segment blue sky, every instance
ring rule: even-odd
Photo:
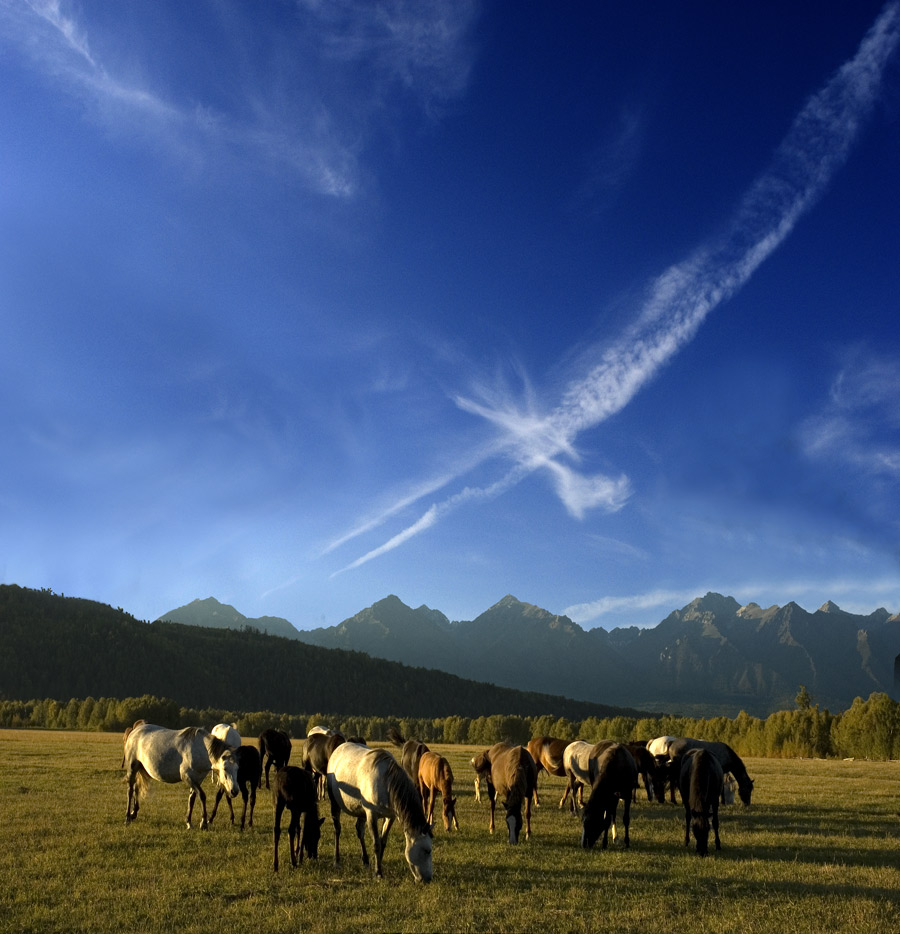
[[[302,628],[335,624],[388,594],[469,620],[508,593],[589,626],[650,625],[709,589],[766,605],[794,600],[811,610],[829,599],[854,612],[900,611],[900,308],[900,6],[895,3],[480,3],[461,0],[273,0],[269,2],[0,0],[0,392],[1,580],[104,601],[148,620],[197,597],[215,596],[249,616],[284,616]]]

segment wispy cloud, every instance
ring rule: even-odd
[[[829,400],[820,413],[806,421],[801,429],[801,440],[806,453],[810,458],[836,460],[863,472],[900,480],[900,365],[895,358],[871,353],[862,348],[854,348],[832,383]],[[883,440],[893,438],[893,443]]]
[[[466,40],[476,13],[475,3],[452,0],[398,0],[375,4],[358,0],[297,0],[301,12],[288,32],[273,40],[287,47],[270,65],[275,73],[255,75],[240,88],[244,101],[232,100],[232,108],[206,100],[203,85],[180,86],[181,100],[166,91],[168,61],[154,50],[134,44],[130,53],[148,75],[157,72],[159,88],[147,76],[137,82],[124,75],[92,48],[89,26],[75,6],[60,0],[0,0],[0,39],[23,51],[30,64],[84,106],[88,116],[114,130],[138,131],[177,152],[207,157],[222,147],[291,170],[309,190],[344,200],[357,194],[361,182],[360,156],[376,122],[385,120],[402,91],[424,112],[432,115],[466,87],[472,58]],[[228,59],[242,43],[256,41],[263,29],[277,27],[252,11],[234,29],[233,44],[224,49],[218,63],[224,84],[229,84],[238,62]],[[180,54],[175,40],[165,49],[168,56]]]
[[[631,492],[627,477],[584,476],[569,465],[578,461],[577,438],[623,409],[693,337],[710,312],[736,294],[795,227],[802,215],[815,203],[846,158],[879,94],[884,69],[900,40],[900,8],[896,2],[886,6],[856,52],[804,106],[775,153],[771,165],[745,195],[725,231],[653,281],[631,327],[615,343],[595,346],[587,355],[587,372],[572,381],[554,408],[542,407],[527,385],[524,402],[503,394],[481,392],[481,398],[458,397],[459,407],[486,420],[497,430],[496,444],[489,454],[514,463],[502,481],[478,492],[483,496],[506,488],[536,470],[547,472],[564,506],[578,519],[590,508],[621,509]],[[401,545],[428,528],[471,496],[455,495],[431,507],[417,522],[344,568],[356,567]]]

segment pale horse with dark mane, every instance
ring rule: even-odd
[[[195,800],[199,796],[202,808],[201,829],[207,829],[208,822],[205,793],[200,785],[209,773],[213,771],[216,781],[232,799],[239,793],[238,776],[238,765],[231,747],[201,727],[188,727],[178,731],[147,723],[137,723],[125,739],[124,764],[128,788],[126,824],[136,819],[142,798],[147,794],[150,778],[167,783],[185,782],[190,788],[186,821],[189,829]]]
[[[432,830],[425,817],[421,795],[412,780],[387,750],[377,749],[346,741],[333,751],[328,762],[327,782],[335,834],[335,864],[340,862],[339,842],[341,833],[340,814],[342,810],[356,818],[356,831],[361,847],[364,866],[370,864],[364,835],[367,827],[375,857],[375,876],[383,877],[382,862],[389,831],[395,820],[399,820],[405,836],[405,857],[416,882],[430,882],[433,875],[432,851],[433,847]],[[379,829],[379,818],[384,821]]]

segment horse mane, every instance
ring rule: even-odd
[[[232,749],[225,741],[211,735],[204,737],[210,756],[214,759],[218,760],[226,752]]]
[[[374,765],[380,766],[384,763],[385,775],[390,805],[406,831],[417,833],[424,833],[428,828],[420,793],[410,778],[393,756],[384,749],[374,750]]]
[[[204,728],[197,726],[188,726],[179,731],[179,736],[187,739],[191,739],[201,734],[208,733]]]

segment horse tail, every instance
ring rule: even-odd
[[[399,747],[403,747],[405,740],[396,727],[392,726],[388,732],[388,737],[392,744]]]

